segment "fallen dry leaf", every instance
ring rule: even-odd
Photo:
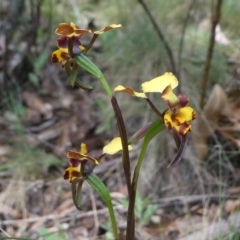
[[[224,207],[225,212],[228,214],[230,214],[234,212],[238,209],[240,205],[240,201],[239,199],[237,200],[230,200],[230,199],[226,201]]]
[[[3,156],[9,154],[11,152],[11,148],[8,146],[4,145],[0,145],[0,156]]]
[[[28,121],[32,121],[31,120],[30,118],[33,113],[35,114],[33,116],[35,117],[33,120],[37,121],[35,120],[42,117],[43,117],[46,119],[50,119],[53,115],[53,110],[52,106],[48,103],[44,103],[41,98],[34,93],[33,92],[25,91],[24,91],[22,95],[23,101],[26,105],[28,110]],[[36,115],[37,115],[38,112],[39,116],[36,117]],[[33,112],[32,114],[30,113]],[[31,108],[31,112],[30,110]]]
[[[193,143],[195,150],[196,153],[199,159],[203,159],[207,156],[208,152],[208,149],[207,140],[212,134],[217,127],[218,119],[219,117],[227,106],[228,102],[227,96],[221,86],[216,84],[213,89],[207,102],[201,114],[198,114],[198,118],[196,120],[194,125],[193,136]]]

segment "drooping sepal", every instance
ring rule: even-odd
[[[82,198],[82,194],[81,193],[82,187],[84,180],[84,178],[79,178],[81,179],[77,179],[73,180],[72,185],[72,197],[75,207],[79,210],[83,210],[81,202]]]
[[[187,134],[180,136],[181,141],[180,142],[180,147],[179,145],[177,153],[176,155],[172,162],[168,165],[168,169],[169,168],[177,166],[180,161],[181,161],[184,150],[187,144],[187,136],[188,138]]]

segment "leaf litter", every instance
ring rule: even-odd
[[[96,235],[94,218],[96,214],[100,224],[99,233],[106,233],[108,229],[108,212],[99,197],[95,194],[95,203],[89,201],[91,195],[87,185],[83,186],[83,200],[84,212],[77,212],[71,200],[70,184],[62,179],[64,168],[67,164],[66,153],[69,147],[74,147],[78,150],[80,141],[87,142],[91,149],[100,153],[101,149],[108,140],[105,134],[97,134],[96,130],[100,120],[91,114],[96,106],[89,99],[90,93],[70,88],[62,71],[52,67],[48,61],[43,69],[39,70],[37,81],[42,90],[41,92],[35,89],[34,84],[26,84],[28,74],[22,74],[18,75],[19,71],[31,73],[33,67],[25,67],[32,64],[27,60],[22,52],[9,51],[9,46],[5,43],[6,35],[1,33],[0,38],[1,51],[0,56],[8,54],[10,60],[6,63],[1,58],[1,66],[9,66],[7,73],[9,78],[13,80],[18,77],[23,87],[21,94],[22,114],[13,110],[1,109],[0,124],[1,129],[0,144],[0,161],[1,165],[0,178],[0,236],[4,236],[2,229],[11,236],[20,237],[28,237],[36,239],[41,235],[65,236],[65,239],[88,239]],[[226,225],[227,219],[231,214],[235,221],[240,218],[237,212],[240,206],[239,199],[240,189],[237,184],[233,185],[221,194],[189,195],[153,199],[149,202],[159,207],[145,226],[140,228],[137,222],[137,239],[149,239],[154,236],[156,240],[162,234],[166,239],[198,239],[187,237],[191,234],[197,233],[205,227],[217,222],[221,217]],[[198,118],[193,132],[194,148],[199,159],[206,159],[209,155],[209,139],[217,132],[224,137],[223,143],[229,142],[240,148],[240,116],[239,99],[230,102],[228,95],[219,85],[215,85],[206,105],[203,111]],[[124,234],[126,210],[119,201],[126,198],[126,186],[122,179],[122,173],[119,167],[120,157],[117,157],[109,168],[109,160],[105,159],[98,171],[99,175],[105,177],[107,184],[110,188],[118,218],[120,232]],[[16,155],[20,155],[23,141],[30,151],[30,156],[40,156],[40,161],[35,165],[38,174],[25,176],[24,171],[28,168],[23,163],[22,174],[15,171],[11,167],[11,161],[18,161]],[[45,161],[49,161],[52,154],[57,160],[43,168]],[[93,81],[82,73],[81,80]],[[179,172],[175,171],[172,178],[179,177]],[[22,38],[22,48],[26,48],[26,43]],[[97,52],[102,47],[98,41]],[[92,211],[94,203],[98,211]],[[37,148],[41,149],[45,154],[38,152]],[[24,158],[23,162],[32,161]],[[12,152],[16,154],[14,160]],[[16,105],[18,100],[11,104]],[[235,227],[240,227],[237,223]]]

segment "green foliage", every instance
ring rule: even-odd
[[[22,178],[26,180],[34,180],[38,178],[42,178],[43,176],[42,175],[47,173],[50,167],[58,166],[62,166],[62,161],[55,157],[54,155],[46,153],[45,151],[37,148],[36,149],[32,149],[25,143],[20,144],[22,145],[16,145],[14,146],[14,150],[10,155],[10,159],[12,160],[0,165],[0,171],[4,171],[6,173],[3,175],[11,175],[16,177],[17,178]]]
[[[66,235],[63,230],[60,229],[58,233],[54,233],[54,234],[50,232],[47,228],[43,228],[43,227],[38,229],[38,232],[43,240],[68,240],[67,236]]]
[[[35,57],[30,57],[32,58],[31,61],[33,63],[34,71],[29,73],[28,76],[29,79],[31,83],[37,87],[39,86],[39,80],[38,73],[42,68],[49,58],[49,54],[45,52],[41,52],[39,56]]]
[[[157,210],[157,206],[155,205],[151,205],[149,204],[151,199],[151,197],[147,197],[144,199],[142,199],[138,191],[137,191],[136,195],[135,212],[136,217],[141,227],[147,224],[151,217],[155,212]],[[129,204],[128,200],[121,199],[121,204],[126,208],[128,208],[128,204]]]
[[[0,171],[4,171],[3,175],[11,175],[16,177],[14,178],[19,178],[27,180],[34,180],[38,178],[42,177],[42,175],[47,173],[50,167],[61,166],[63,162],[52,154],[46,153],[46,151],[37,147],[33,148],[29,146],[29,143],[26,137],[25,129],[22,123],[22,119],[24,119],[26,112],[25,108],[22,103],[14,98],[12,94],[9,94],[8,105],[11,110],[13,114],[11,122],[12,128],[13,133],[16,135],[18,140],[13,144],[10,141],[9,143],[14,150],[10,153],[9,157],[11,160],[5,163],[0,165]],[[6,139],[6,143],[9,141]]]
[[[227,236],[224,240],[239,240],[240,238],[240,230],[236,231],[234,231]],[[219,240],[221,239],[216,239]]]
[[[111,226],[111,221],[110,219],[106,219],[108,220],[103,224],[101,225],[101,229],[102,227],[105,231],[106,229],[106,235],[105,233],[106,240],[110,240],[114,239],[114,237]]]
[[[118,33],[113,32],[109,35],[101,36],[101,40],[107,53],[106,52],[107,65],[110,66],[106,72],[107,79],[111,79],[112,86],[116,86],[116,82],[129,85],[135,89],[143,80],[149,79],[171,69],[168,57],[161,41],[143,9],[137,1],[112,1],[108,0],[101,3],[103,15],[108,17],[110,22],[122,23],[123,27]],[[184,42],[181,62],[182,70],[181,79],[184,89],[194,89],[199,88],[202,79],[205,60],[208,47],[211,29],[211,13],[212,7],[210,1],[204,4],[200,1],[196,1],[190,13],[184,36]],[[176,61],[178,63],[180,40],[183,34],[182,29],[192,1],[188,0],[180,3],[179,0],[166,1],[162,0],[156,1],[150,0],[146,2],[155,20],[171,48]],[[230,38],[237,38],[239,29],[236,25],[238,13],[234,14],[240,4],[232,0],[228,0],[223,3],[222,12],[223,12],[220,24],[223,32],[231,42],[230,46],[221,45],[216,42],[210,70],[209,85],[210,90],[215,83],[225,84],[227,79],[231,78],[232,71],[227,61],[236,49],[236,45]],[[134,106],[135,102],[132,109],[141,111],[141,105]],[[193,96],[197,98],[199,93],[193,92]],[[118,34],[118,37],[112,37],[111,34]]]

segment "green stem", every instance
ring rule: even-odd
[[[107,94],[111,99],[112,97],[113,96],[112,91],[108,83],[103,74],[99,77],[99,79],[100,81]]]
[[[154,136],[164,129],[165,129],[165,125],[162,121],[158,119],[150,126],[145,136],[142,146],[140,154],[138,158],[137,164],[135,168],[133,177],[132,186],[132,196],[129,200],[129,205],[128,212],[129,218],[134,218],[135,201],[136,197],[136,193],[139,175],[143,160],[149,143]],[[126,238],[128,239],[134,239],[135,230],[134,227],[131,227],[130,229],[129,225],[127,229],[127,234],[131,234],[126,236],[130,238]]]
[[[133,177],[133,181],[132,185],[134,190],[136,190],[137,186],[137,182],[138,180],[139,174],[144,157],[149,143],[154,136],[164,129],[165,129],[165,124],[162,123],[161,120],[156,120],[151,126],[147,132],[144,139],[139,157],[138,158],[137,164],[135,168]]]
[[[109,192],[104,184],[98,176],[92,173],[86,175],[86,180],[98,193],[101,196],[105,203],[108,209],[110,218],[112,225],[113,232],[115,240],[116,239],[118,239],[117,227],[116,220],[115,216],[111,199]]]

